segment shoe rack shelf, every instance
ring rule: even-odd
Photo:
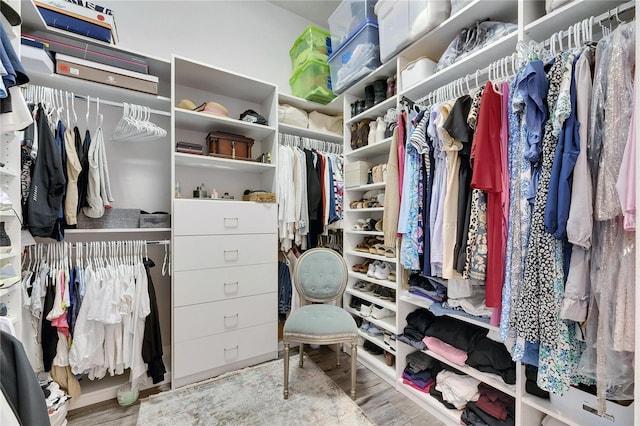
[[[380,255],[376,255],[368,253],[351,250],[347,250],[343,252],[345,254],[353,256],[363,257],[367,259],[383,261],[383,262],[396,263],[398,258],[394,257],[387,257]],[[368,276],[366,279],[370,279]]]
[[[360,362],[368,368],[376,372],[380,377],[393,386],[395,385],[395,367],[387,365],[383,354],[377,355],[370,353],[361,346],[359,346],[357,355]],[[344,345],[345,350],[350,350],[349,345]]]
[[[387,186],[385,182],[377,182],[379,183],[375,183],[362,185],[346,188],[346,191],[365,191],[377,189],[383,189]]]
[[[345,230],[344,233],[349,234],[357,235],[370,236],[383,236],[383,232],[377,231],[365,231],[349,230]]]
[[[379,328],[395,334],[397,330],[395,323],[395,317],[390,317],[379,319],[374,318],[370,316],[365,317],[361,315],[361,312],[349,306],[344,307],[348,312],[365,320]]]
[[[397,96],[395,95],[390,97],[359,114],[355,116],[348,120],[346,124],[350,125],[359,121],[366,118],[373,119],[384,114],[389,108],[395,108],[397,101]]]
[[[350,145],[345,152],[345,156],[348,161],[362,160],[388,154],[390,147],[392,138],[386,138],[372,145],[368,145],[351,151]]]
[[[357,280],[361,280],[366,281],[392,289],[396,289],[397,285],[396,282],[388,280],[382,280],[374,278],[362,273],[351,271],[348,276],[355,278]]]
[[[366,340],[368,340],[374,343],[378,346],[392,353],[395,353],[395,346],[390,345],[384,342],[384,335],[370,335],[366,330],[358,329],[358,335]]]
[[[368,213],[375,212],[384,212],[384,208],[382,207],[375,207],[373,208],[361,208],[357,209],[349,208],[344,210],[344,211],[349,213],[360,212]]]
[[[349,288],[345,291],[351,295],[367,301],[377,306],[383,307],[395,312],[397,308],[395,301],[391,301],[378,297],[371,292],[365,292],[358,290],[354,288]],[[395,318],[394,321],[395,324]]]

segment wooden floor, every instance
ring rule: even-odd
[[[439,426],[444,424],[430,414],[394,389],[389,384],[374,373],[362,365],[358,363],[357,376],[356,402],[373,422],[378,425],[407,426],[411,425],[430,426]],[[128,407],[121,407],[113,400],[75,410],[68,413],[67,418],[69,425],[86,426],[135,426],[137,419],[140,402]],[[311,349],[307,346],[305,350],[309,357],[339,386],[347,393],[350,391],[350,368],[349,356],[342,352],[341,367],[335,367],[335,353],[328,348],[323,346],[318,349]],[[151,390],[140,394],[141,399],[159,391]]]

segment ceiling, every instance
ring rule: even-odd
[[[272,3],[295,14],[304,18],[323,28],[328,29],[328,18],[342,1],[338,0],[287,0],[283,1],[269,0]]]

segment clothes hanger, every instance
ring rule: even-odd
[[[168,258],[168,246],[166,243],[164,246],[164,254],[163,263],[161,271],[162,272],[162,276],[165,276],[167,270],[166,270]]]

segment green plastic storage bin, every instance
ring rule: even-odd
[[[317,60],[311,59],[303,63],[300,67],[296,69],[289,81],[294,96],[306,99],[318,103],[325,104],[333,100],[336,96],[333,92],[331,86],[330,69],[328,64]]]
[[[306,61],[311,59],[323,62],[327,62],[328,57],[331,53],[331,42],[330,33],[310,24],[296,40],[289,52],[292,64],[292,69],[295,70]]]

